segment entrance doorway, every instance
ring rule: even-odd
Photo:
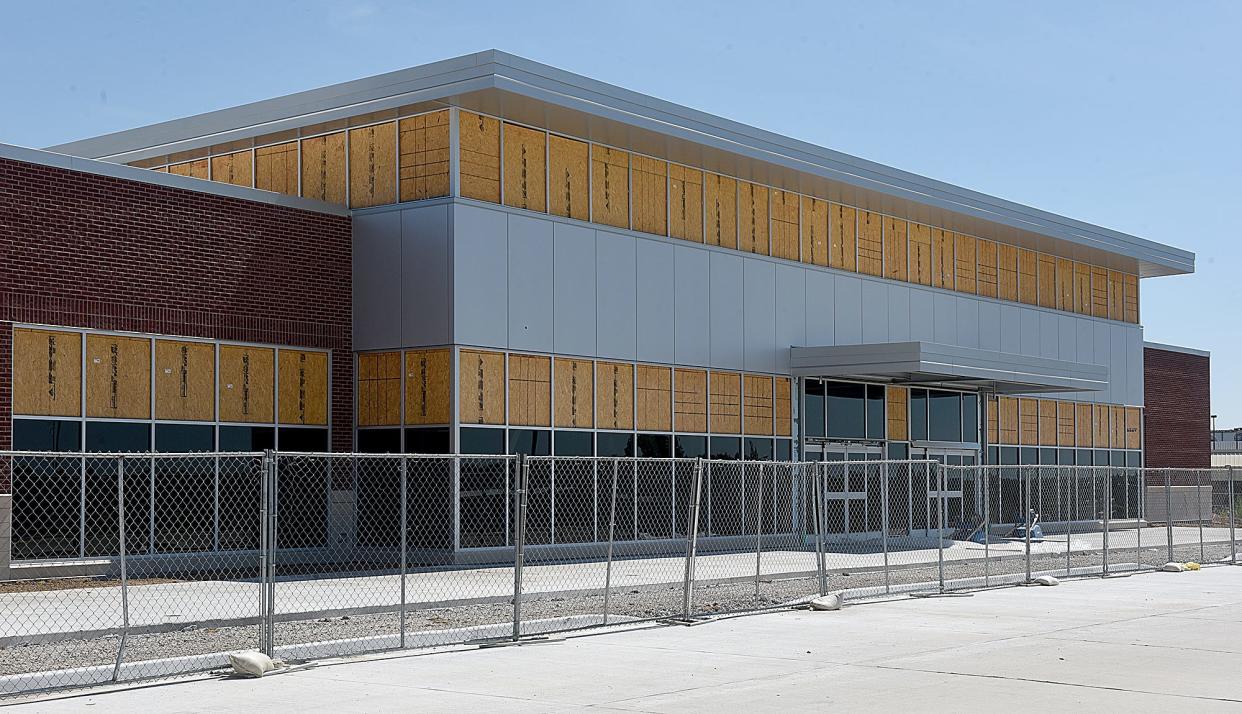
[[[916,469],[911,475],[910,497],[911,535],[935,537],[942,533],[948,535],[957,530],[976,528],[982,521],[983,506],[980,475],[976,470],[960,469],[943,470],[943,478],[924,469]],[[947,466],[974,466],[978,461],[978,452],[974,450],[924,447],[915,447],[910,450],[910,459],[934,461]]]
[[[882,460],[882,448],[879,444],[823,442],[807,444],[807,460],[826,462],[824,504],[826,534],[832,540],[872,540],[880,537],[883,517],[883,497],[882,470],[880,464],[868,464]]]

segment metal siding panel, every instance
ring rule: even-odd
[[[1121,324],[1110,324],[1111,342],[1110,383],[1111,390],[1110,404],[1132,404],[1132,390],[1129,382],[1127,327]]]
[[[559,354],[593,356],[596,352],[596,238],[594,229],[557,222],[554,226],[554,351]]]
[[[863,280],[862,285],[862,343],[889,342],[888,317],[888,292],[884,283],[873,280]]]
[[[1066,361],[1077,361],[1077,335],[1075,319],[1068,315],[1057,315],[1059,337],[1057,358]]]
[[[508,331],[510,349],[551,352],[553,348],[554,280],[553,276],[554,256],[552,222],[545,219],[510,214],[508,224],[509,232],[508,281],[509,307]]]
[[[906,341],[910,340],[910,313],[911,289],[903,285],[887,285],[888,297],[888,339],[893,342]]]
[[[675,295],[674,246],[669,243],[637,238],[637,360],[670,363],[675,361],[675,333],[674,324],[670,311]]]
[[[806,344],[812,346],[828,346],[835,345],[835,276],[827,271],[806,270],[805,300],[806,308]]]
[[[979,300],[979,340],[981,348],[996,351],[1002,351],[1001,342],[1001,305],[991,300]]]
[[[790,365],[789,347],[806,345],[806,280],[807,270],[798,266],[778,265],[776,271],[775,338],[775,371],[788,372]]]
[[[453,308],[454,339],[458,344],[506,348],[508,325],[507,215],[503,212],[465,205],[455,205],[454,210],[453,235]]]
[[[776,301],[776,283],[775,264],[766,260],[745,258],[743,265],[744,292],[743,297],[744,331],[743,335],[745,351],[744,369],[751,371],[770,372],[776,370],[776,327],[775,323]]]
[[[384,347],[412,347],[442,345],[452,342],[449,267],[450,244],[449,233],[449,205],[441,205],[401,210],[401,272],[400,297],[401,343]],[[364,349],[355,342],[355,349]]]
[[[1138,326],[1132,326],[1128,328],[1127,346],[1126,344],[1128,379],[1130,399],[1127,403],[1136,406],[1145,404],[1144,354],[1143,349],[1143,329]]]
[[[1039,312],[1040,325],[1039,334],[1040,356],[1056,359],[1059,354],[1059,331],[1058,316],[1050,312]]]
[[[709,299],[710,319],[710,343],[711,347],[710,366],[727,369],[744,369],[743,304],[743,258],[739,255],[734,255],[712,250],[710,257],[710,295]]]
[[[1015,305],[1007,304],[1000,304],[1000,352],[1017,353],[1022,353],[1021,320],[1021,308]]]
[[[956,297],[951,294],[936,292],[933,299],[934,319],[933,329],[935,342],[952,345],[957,344],[957,313]]]
[[[934,341],[935,334],[934,295],[933,291],[916,288],[911,288],[910,303],[911,310],[910,315],[910,340]]]
[[[677,363],[701,366],[709,366],[711,357],[710,306],[710,282],[709,251],[688,246],[677,245],[674,251],[675,286],[674,293],[674,329],[675,355]]]
[[[1114,367],[1112,351],[1112,339],[1110,325],[1102,320],[1093,320],[1093,335],[1095,344],[1093,363],[1110,367],[1110,386],[1115,378],[1113,371]],[[1099,402],[1109,402],[1112,398],[1112,388],[1108,390],[1097,394],[1093,400]]]
[[[862,313],[861,278],[841,275],[835,278],[835,345],[860,344],[862,337]]]
[[[1019,306],[1021,335],[1020,336],[1020,352],[1025,355],[1040,355],[1039,334],[1039,313],[1033,309]]]
[[[1094,329],[1093,320],[1086,318],[1074,317],[1076,333],[1076,360],[1085,363],[1095,363],[1094,356],[1095,352]]]
[[[353,258],[352,270],[353,282],[353,341],[356,349],[377,349],[397,346],[401,338],[401,326],[400,313],[393,315],[392,305],[401,305],[402,276],[400,215],[394,212],[356,216],[352,224]]]
[[[637,308],[636,285],[636,245],[633,237],[600,230],[596,232],[596,262],[597,344],[598,356],[611,359],[636,359],[636,322]]]
[[[980,344],[979,323],[979,309],[980,301],[972,297],[958,296],[957,301],[957,344],[962,346],[978,348]]]

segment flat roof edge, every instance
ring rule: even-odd
[[[1174,352],[1210,358],[1211,354],[1210,351],[1176,345],[1147,341],[1143,341],[1143,347],[1164,351]]]

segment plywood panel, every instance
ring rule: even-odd
[[[955,252],[956,280],[955,290],[975,294],[977,290],[976,239],[972,236],[960,234],[954,234]]]
[[[297,142],[289,142],[255,149],[255,187],[261,189],[289,195],[298,195],[299,155]]]
[[[768,256],[771,252],[769,217],[769,192],[767,187],[747,182],[738,182],[738,206],[739,248],[744,251]]]
[[[778,437],[787,437],[792,435],[792,379],[778,376],[775,380],[775,432]]]
[[[1017,270],[1018,254],[1018,249],[1014,246],[998,242],[997,252],[998,296],[1001,300],[1018,301],[1018,274]]]
[[[976,247],[977,259],[977,295],[994,298],[998,296],[997,244],[992,241],[979,239]]]
[[[1058,430],[1057,415],[1057,401],[1042,398],[1039,402],[1039,444],[1045,446],[1055,446],[1057,442]]]
[[[170,165],[168,168],[169,173],[177,175],[187,176],[204,180],[209,178],[209,160],[205,158],[197,160]]]
[[[212,157],[211,162],[211,180],[239,186],[249,187],[253,186],[254,178],[252,156],[251,151],[248,150]]]
[[[328,355],[324,352],[281,349],[278,353],[278,414],[280,424],[305,425],[326,425],[328,412]]]
[[[162,420],[191,421],[211,421],[215,419],[215,345],[210,343],[166,340],[155,340],[155,418]]]
[[[624,363],[604,362],[596,362],[596,414],[597,428],[627,430],[634,428],[634,380],[633,365]]]
[[[1107,448],[1110,444],[1110,440],[1109,409],[1107,405],[1093,404],[1092,427],[1094,446],[1098,448]]]
[[[410,425],[442,425],[451,422],[451,394],[452,376],[451,353],[448,349],[409,350],[404,354],[405,387],[405,424]]]
[[[275,400],[275,350],[268,348],[233,345],[220,345],[219,350],[220,375],[219,388],[220,420],[226,422],[272,424],[275,420],[274,408]]]
[[[1100,267],[1090,266],[1091,278],[1091,314],[1096,317],[1108,318],[1108,289],[1107,270]]]
[[[592,428],[594,424],[594,363],[590,360],[556,358],[554,366],[555,373],[554,382],[555,395],[554,400],[554,410],[555,426],[562,428]]]
[[[509,424],[519,426],[551,426],[551,361],[550,357],[511,354],[509,358]]]
[[[1019,443],[1019,406],[1017,398],[1009,397],[999,397],[999,439],[997,443],[1008,445],[1015,445]]]
[[[633,230],[659,235],[667,235],[668,203],[668,164],[664,161],[636,154],[632,158],[632,176],[634,185],[633,206]]]
[[[302,140],[301,145],[301,188],[302,196],[340,205],[346,205],[346,139],[344,131]]]
[[[1110,429],[1109,447],[1113,448],[1125,448],[1126,432],[1124,407],[1119,405],[1110,405],[1109,409]]]
[[[523,209],[544,212],[546,208],[545,185],[547,178],[547,149],[545,132],[504,122],[502,129],[503,133],[503,170],[504,184],[503,199],[505,205]]]
[[[1018,248],[1018,300],[1025,304],[1034,305],[1038,303],[1038,280],[1037,276],[1038,254],[1034,251]]]
[[[907,387],[886,386],[886,406],[887,438],[896,441],[904,441],[908,439],[908,402],[909,392]]]
[[[675,164],[669,164],[669,235],[675,238],[697,242],[703,242],[703,171]]]
[[[829,266],[829,225],[830,203],[804,195],[801,199],[801,261],[822,266]]]
[[[707,372],[703,370],[677,368],[674,374],[674,428],[677,432],[704,433],[708,432],[707,415]]]
[[[13,329],[13,414],[36,416],[81,416],[82,336],[78,333],[20,328]]]
[[[1040,253],[1038,257],[1037,272],[1037,300],[1040,307],[1055,308],[1057,304],[1056,265],[1056,259],[1052,256]]]
[[[638,365],[636,376],[636,410],[637,430],[644,431],[668,432],[672,430],[672,405],[673,401],[672,368],[647,365]]]
[[[1125,312],[1123,280],[1122,273],[1110,270],[1107,273],[1107,294],[1108,308],[1107,310],[1109,319],[1121,321],[1124,317]]]
[[[953,233],[937,228],[931,228],[932,257],[933,267],[932,286],[953,290],[955,286],[956,266]]]
[[[1074,262],[1073,269],[1074,311],[1081,314],[1090,315],[1092,302],[1090,268],[1087,264]]]
[[[737,180],[716,174],[706,173],[704,177],[704,193],[706,240],[707,244],[730,248],[737,248]]]
[[[830,211],[830,242],[829,263],[831,267],[853,272],[857,270],[857,211],[853,208],[839,204],[831,204]]]
[[[995,398],[987,400],[989,401],[987,412],[987,443],[994,445],[1000,443],[999,420],[999,403]]]
[[[148,419],[151,415],[150,405],[151,355],[150,339],[102,335],[88,335],[86,339],[86,417]]]
[[[447,196],[450,192],[450,131],[448,110],[441,110],[403,119],[399,123],[399,141],[400,201],[408,201]]]
[[[1093,405],[1089,403],[1079,403],[1075,405],[1076,419],[1076,446],[1081,447],[1089,447],[1093,446]]]
[[[349,130],[349,160],[350,206],[356,208],[396,203],[397,198],[397,134],[396,121]]]
[[[739,434],[741,430],[741,375],[737,373],[712,371],[709,375],[709,408],[711,432],[721,434]]]
[[[357,360],[357,417],[359,426],[393,426],[401,424],[401,353],[397,352],[359,354]]]
[[[1074,307],[1073,272],[1073,263],[1070,259],[1056,258],[1055,281],[1056,300],[1055,307],[1060,310],[1073,311]]]
[[[1019,409],[1020,445],[1038,445],[1039,421],[1038,400],[1027,398],[1019,398]]]
[[[589,189],[590,173],[589,147],[587,143],[555,135],[549,135],[549,198],[550,214],[585,221],[590,219]]]
[[[500,203],[500,123],[497,119],[462,110],[459,113],[459,156],[460,192],[463,197],[495,203]]]
[[[922,224],[913,223],[909,225],[909,275],[910,282],[928,286],[932,285],[934,271],[933,266],[931,236],[931,227]]]
[[[772,256],[794,261],[800,260],[800,241],[799,236],[800,214],[800,196],[794,193],[773,189],[771,197]]]
[[[501,353],[472,350],[461,350],[458,357],[458,401],[459,419],[462,424],[480,424],[503,425],[505,421],[505,355]]]
[[[881,214],[860,209],[857,220],[858,230],[858,245],[857,249],[858,263],[858,272],[879,277],[883,272],[883,244],[882,240],[883,222]]]
[[[908,277],[908,225],[906,221],[890,217],[884,217],[884,276],[892,280],[906,281]]]
[[[1123,319],[1127,322],[1137,324],[1139,321],[1139,282],[1137,276],[1129,274],[1124,274],[1123,279],[1124,302]]]
[[[773,378],[769,376],[746,374],[743,379],[743,423],[744,433],[751,435],[769,436],[773,434],[774,407],[773,402]]]
[[[1141,425],[1142,413],[1140,407],[1125,407],[1125,448],[1130,449],[1137,449],[1141,448]]]
[[[623,228],[630,228],[630,178],[629,174],[630,153],[593,144],[591,148],[592,182],[592,222]]]
[[[1057,401],[1057,446],[1070,447],[1075,446],[1076,433],[1075,428],[1075,403],[1064,401]]]

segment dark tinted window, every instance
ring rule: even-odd
[[[710,456],[714,459],[724,459],[737,460],[741,458],[741,440],[737,437],[716,437],[714,436],[710,438]]]
[[[1058,458],[1057,463],[1060,465],[1074,465],[1075,461],[1074,456],[1074,450],[1070,449],[1060,449],[1058,452]]]
[[[1095,450],[1093,453],[1093,464],[1096,466],[1105,466],[1109,465],[1109,452],[1106,450]]]
[[[221,451],[232,452],[250,452],[274,449],[275,445],[275,427],[220,426],[219,431],[219,447]]]
[[[1119,451],[1113,451],[1109,453],[1109,466],[1125,466],[1125,452]]]
[[[424,454],[444,454],[451,453],[450,434],[448,428],[440,427],[433,428],[412,428],[406,430],[405,441],[405,448],[407,453]]]
[[[464,454],[501,454],[505,453],[504,431],[502,429],[472,428],[463,427],[459,429],[460,451]]]
[[[908,459],[909,453],[909,445],[903,442],[893,442],[888,444],[887,449],[887,459],[902,460]]]
[[[86,428],[86,450],[93,452],[145,452],[150,450],[150,425],[142,423],[104,422],[89,422]]]
[[[962,441],[969,443],[979,443],[978,399],[976,394],[962,394]]]
[[[511,429],[509,433],[509,453],[542,456],[551,455],[551,432],[544,430],[518,429]]]
[[[1126,454],[1126,466],[1136,468],[1141,465],[1141,451],[1128,451]]]
[[[1038,464],[1038,449],[1031,447],[1024,447],[1019,450],[1020,462],[1023,465],[1034,465]]]
[[[826,382],[824,386],[826,398],[827,424],[828,436],[838,438],[865,438],[865,385],[833,382]]]
[[[807,436],[816,437],[825,436],[825,403],[823,383],[819,380],[807,379],[805,383],[805,410],[803,416],[803,428]]]
[[[205,425],[155,424],[155,443],[156,451],[164,453],[181,453],[214,451],[214,427]]]
[[[674,448],[674,455],[679,458],[698,458],[707,456],[707,437],[699,436],[679,435],[675,437]]]
[[[998,459],[999,457],[998,447],[990,446],[987,451],[987,461],[986,463],[995,465],[999,463]]]
[[[1075,464],[1081,466],[1088,466],[1092,465],[1092,451],[1085,449],[1076,450]]]
[[[909,400],[910,416],[909,420],[910,436],[912,441],[924,441],[928,439],[927,409],[927,390],[921,389],[911,389]]]
[[[1039,451],[1039,465],[1055,465],[1057,462],[1057,454],[1056,449],[1048,448],[1041,448]]]
[[[755,438],[747,437],[744,442],[744,458],[751,460],[773,460],[773,439]]]
[[[288,427],[280,427],[278,435],[279,449],[286,452],[328,452],[328,430],[320,428]]]
[[[399,429],[362,429],[357,432],[357,448],[360,453],[401,453],[401,433]]]
[[[788,461],[792,459],[792,441],[785,439],[778,439],[776,442],[776,447],[775,458],[779,461]]]
[[[885,390],[883,386],[877,385],[867,385],[866,390],[867,399],[866,410],[866,437],[873,439],[884,439],[886,434],[885,427]]]
[[[929,441],[959,442],[963,439],[961,429],[962,419],[960,394],[951,392],[929,391]]]
[[[1015,447],[1001,447],[999,462],[1002,465],[1014,465],[1018,464],[1018,449]]]
[[[556,431],[554,439],[554,451],[557,456],[592,456],[594,452],[594,436],[592,432],[586,431]]]
[[[638,456],[648,458],[667,458],[672,456],[672,436],[665,434],[639,434],[637,438],[638,450]]]
[[[81,447],[81,423],[76,421],[15,419],[13,423],[12,445],[14,450],[29,451],[78,451]]]
[[[597,455],[603,457],[628,457],[634,455],[633,435],[628,433],[610,432],[598,432],[596,436]]]

